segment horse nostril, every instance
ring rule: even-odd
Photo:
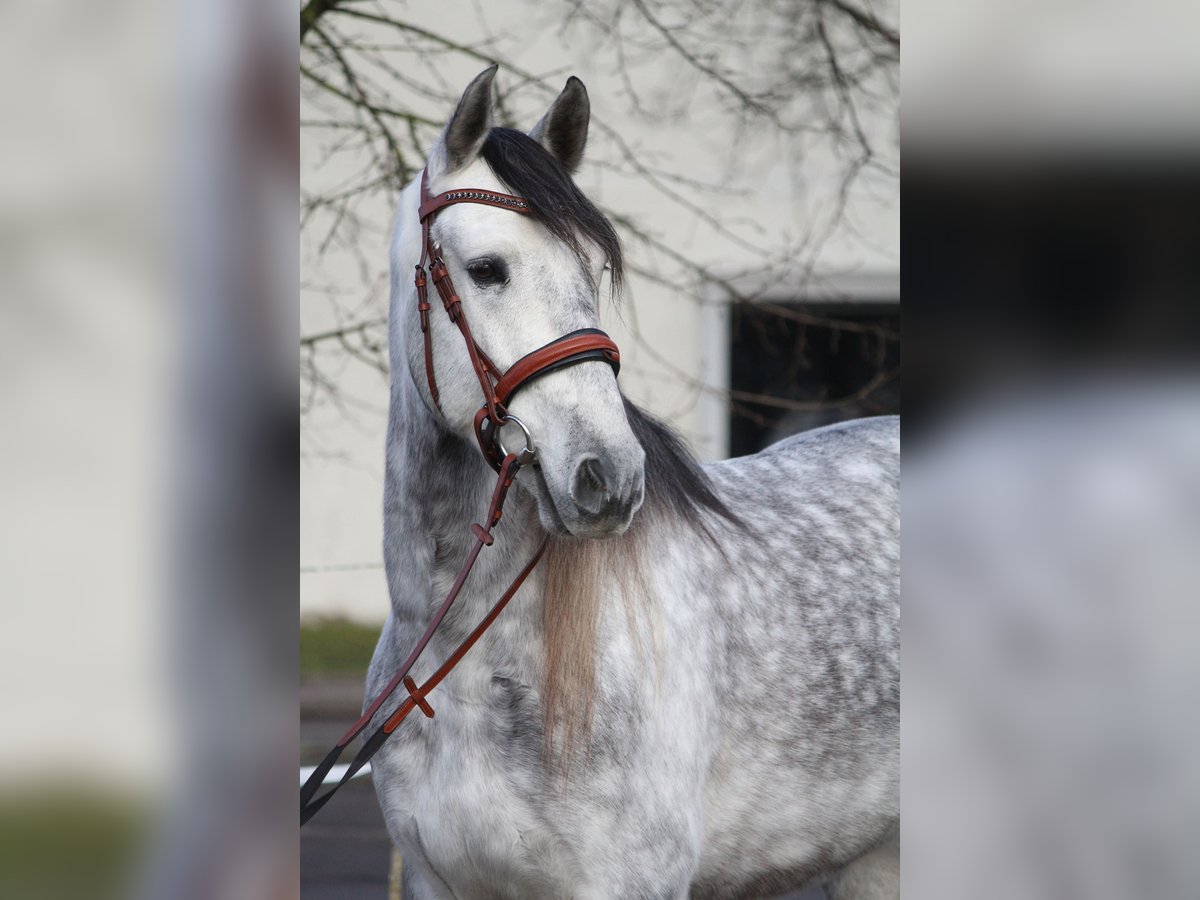
[[[578,507],[584,512],[597,515],[604,511],[611,501],[611,485],[614,479],[610,467],[603,461],[594,457],[585,457],[577,466],[574,478],[572,496]]]

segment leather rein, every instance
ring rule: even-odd
[[[408,674],[457,598],[482,549],[494,543],[492,531],[500,521],[506,496],[521,468],[536,462],[536,447],[528,427],[506,409],[516,392],[542,375],[585,362],[600,360],[619,372],[620,356],[617,346],[603,330],[586,328],[563,335],[522,357],[502,372],[476,342],[438,245],[431,237],[432,221],[440,210],[458,203],[476,203],[530,215],[529,202],[517,196],[479,189],[455,189],[436,195],[429,194],[427,169],[422,175],[419,217],[422,228],[421,257],[414,275],[429,394],[436,409],[442,411],[433,362],[432,333],[429,320],[428,281],[432,280],[446,313],[461,333],[485,402],[474,417],[474,431],[484,457],[497,472],[497,480],[484,523],[470,526],[475,542],[447,594],[422,635],[394,675],[311,774],[300,790],[300,821],[301,827],[368,762],[415,707],[431,719],[435,714],[425,697],[445,678],[496,619],[539,562],[546,548],[546,539],[475,628],[424,683],[418,686]],[[342,778],[320,797],[317,793],[345,748],[365,730],[384,703],[402,684],[409,695],[365,740]],[[514,454],[503,446],[501,429],[513,423],[524,433],[525,446]]]

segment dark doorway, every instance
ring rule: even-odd
[[[899,303],[884,298],[835,305],[735,304],[730,311],[730,455],[737,456],[753,453],[788,435],[821,426],[858,417],[900,413]]]

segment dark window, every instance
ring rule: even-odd
[[[882,300],[834,305],[735,304],[730,310],[731,364],[730,455],[737,456],[754,453],[790,434],[853,418],[900,413],[899,304]]]

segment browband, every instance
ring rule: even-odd
[[[419,210],[419,219],[423,222],[444,207],[458,203],[467,202],[489,205],[522,213],[528,214],[530,211],[528,202],[522,198],[511,195],[478,189],[462,190],[453,190],[434,196],[428,195],[426,175],[423,175],[422,190],[422,200]]]

